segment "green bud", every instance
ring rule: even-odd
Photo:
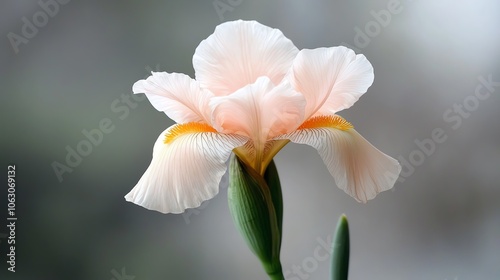
[[[234,155],[230,158],[228,198],[230,212],[234,222],[239,231],[252,251],[260,260],[266,272],[272,279],[279,280],[284,278],[279,257],[281,244],[282,204],[281,190],[278,175],[274,163],[271,163],[265,173],[265,178],[252,168],[246,165]],[[275,202],[278,207],[275,209]]]
[[[331,274],[332,280],[348,280],[349,256],[350,245],[349,234],[349,230],[347,217],[343,214],[339,219],[337,226],[335,235],[333,243],[333,250],[331,268]]]

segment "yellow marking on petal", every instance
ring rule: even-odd
[[[194,122],[188,122],[190,123],[178,124],[176,125],[166,133],[164,141],[165,144],[168,144],[172,142],[177,138],[183,135],[192,133],[213,132],[217,132],[214,128],[209,125],[204,123]]]
[[[333,128],[345,131],[350,129],[354,127],[353,126],[350,122],[347,121],[343,118],[337,115],[322,115],[324,116],[319,116],[311,118],[304,122],[298,129],[299,130],[303,129],[322,128],[326,127]]]

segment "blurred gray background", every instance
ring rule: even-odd
[[[16,273],[7,272],[7,245],[5,237],[0,239],[0,279],[77,280],[120,280],[267,279],[260,265],[234,227],[227,206],[227,181],[223,182],[219,196],[184,215],[163,215],[125,202],[123,197],[136,183],[150,162],[153,144],[160,133],[173,122],[156,110],[147,101],[127,100],[134,82],[147,76],[151,70],[185,73],[194,76],[191,60],[196,46],[222,22],[237,19],[254,19],[266,25],[280,29],[299,49],[344,45],[366,55],[375,68],[375,83],[358,103],[340,114],[355,125],[358,131],[382,151],[407,163],[396,186],[363,206],[337,188],[316,151],[312,147],[289,144],[275,158],[282,180],[285,208],[282,260],[288,279],[328,279],[329,263],[321,246],[331,238],[338,216],[345,212],[350,220],[352,245],[350,279],[415,279],[436,280],[500,279],[500,85],[485,85],[484,80],[500,81],[500,2],[492,0],[468,1],[393,0],[321,1],[248,0],[130,1],[67,1],[49,14],[41,7],[47,2],[7,0],[0,3],[0,78],[2,190],[0,216],[4,225],[6,220],[7,164],[17,164],[17,184]],[[59,180],[53,169],[53,162],[65,164],[68,146],[73,149],[86,138],[81,131],[96,129],[103,119],[109,119],[114,128]],[[447,135],[445,142],[428,144],[435,128]],[[426,155],[415,142],[425,141],[429,150]],[[38,23],[35,31],[23,25]],[[0,235],[8,232],[2,225]]]

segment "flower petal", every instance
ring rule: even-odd
[[[284,36],[281,31],[263,25],[255,21],[246,21],[238,20],[220,24],[210,36],[199,44],[193,57],[193,64],[196,75],[196,80],[200,82],[202,86],[208,89],[218,96],[227,95],[246,85],[254,83],[259,76],[268,76],[274,84],[279,84],[288,71],[298,50],[289,39]]]
[[[287,77],[295,88],[304,95],[307,101],[306,112],[306,118],[316,115],[332,115],[339,111],[351,107],[367,90],[373,82],[374,77],[373,68],[365,56],[360,54],[356,55],[353,51],[345,47],[334,47],[330,48],[306,49],[301,50],[295,59],[291,71]]]
[[[219,131],[225,133],[233,133],[249,137],[255,142],[263,144],[269,139],[281,134],[287,133],[293,131],[300,125],[303,120],[303,113],[305,105],[305,99],[301,94],[294,91],[289,84],[283,83],[275,87],[268,77],[260,77],[254,84],[248,85],[228,96],[215,97],[209,102],[212,109],[212,122]]]
[[[341,119],[336,125],[325,127],[320,127],[308,126],[311,128],[300,128],[296,131],[279,137],[281,139],[288,139],[295,143],[306,144],[316,148],[327,167],[331,175],[333,176],[338,187],[357,200],[364,203],[368,200],[373,199],[378,193],[392,188],[402,168],[397,161],[378,150],[373,146],[357,132],[345,120]]]
[[[160,135],[154,146],[152,162],[133,190],[125,196],[126,200],[151,210],[155,210],[164,213],[181,213],[187,208],[198,207],[202,202],[211,198],[217,194],[220,181],[227,168],[226,162],[233,148],[243,145],[248,139],[237,135],[226,135],[217,133],[213,128],[207,125],[198,123],[189,123],[171,126]]]
[[[210,118],[208,105],[209,99],[214,95],[207,90],[201,89],[199,83],[184,74],[160,72],[152,72],[152,75],[145,80],[139,80],[133,86],[133,93],[145,93],[151,103],[157,110],[165,112],[169,118],[179,123],[202,121],[209,123]]]

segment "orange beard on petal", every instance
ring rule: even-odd
[[[164,141],[165,144],[168,144],[172,142],[177,138],[185,134],[193,133],[212,132],[217,133],[217,132],[214,128],[209,125],[205,123],[193,122],[188,122],[190,123],[178,124],[176,125],[166,133]]]
[[[313,117],[304,122],[297,130],[307,129],[320,128],[333,128],[345,131],[354,128],[352,124],[341,117],[337,115],[324,115]]]

